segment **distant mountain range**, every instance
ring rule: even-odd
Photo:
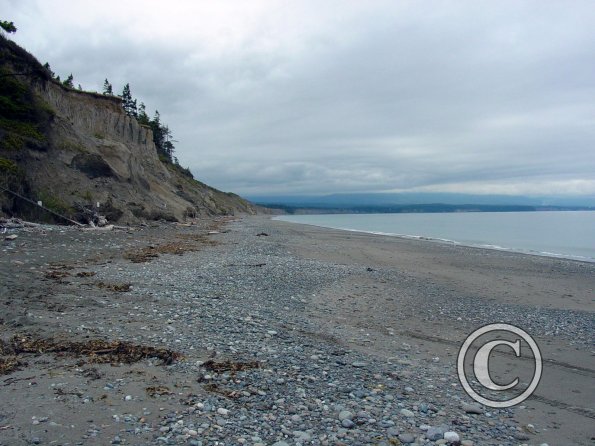
[[[557,197],[549,196],[537,197],[498,195],[484,195],[445,193],[351,193],[348,194],[277,196],[251,196],[247,198],[254,203],[292,213],[337,212],[377,212],[381,213],[392,212],[452,212],[493,211],[528,211],[551,210],[595,210],[595,196],[567,197]]]

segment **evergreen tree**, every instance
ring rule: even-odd
[[[51,70],[50,65],[47,61],[43,66],[48,72],[51,75],[52,79],[55,75],[55,73]]]
[[[133,99],[130,104],[130,115],[136,118],[138,118],[137,101],[136,99]]]
[[[60,76],[58,74],[55,79],[56,79],[57,82],[61,82]]]
[[[137,117],[137,111],[136,100],[133,100],[131,93],[130,86],[128,82],[124,87],[122,94],[122,103],[125,113],[130,116]]]
[[[150,119],[146,112],[146,108],[144,103],[142,102],[141,102],[138,108],[138,115],[137,119],[140,124],[143,125],[149,126],[150,124]]]
[[[113,88],[111,84],[109,82],[107,78],[106,78],[104,82],[103,89],[103,94],[106,95],[112,95],[113,97]]]
[[[69,88],[73,88],[73,77],[72,72],[68,77],[63,83],[63,85]]]
[[[18,30],[12,21],[10,22],[2,20],[0,20],[0,28],[6,32],[9,33],[14,33]]]

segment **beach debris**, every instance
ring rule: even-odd
[[[150,386],[145,389],[145,390],[148,396],[152,397],[153,398],[160,395],[168,395],[174,393],[166,386]]]
[[[208,239],[204,235],[190,234],[180,234],[177,241],[156,245],[152,244],[147,247],[126,251],[122,257],[134,263],[146,263],[160,256],[158,254],[169,254],[182,255],[187,252],[196,251],[202,246],[207,245],[212,246],[219,243]]]
[[[260,363],[256,361],[243,362],[239,362],[228,360],[217,362],[213,360],[208,360],[201,366],[208,370],[220,373],[229,371],[230,372],[235,373],[239,371],[243,371],[258,368],[260,368]]]
[[[156,358],[161,360],[163,365],[169,365],[183,357],[180,353],[167,349],[135,344],[123,341],[109,341],[97,339],[80,342],[75,342],[60,340],[38,338],[27,334],[14,336],[8,341],[0,340],[0,354],[4,357],[0,357],[0,374],[8,374],[27,364],[20,361],[19,356],[26,354],[40,355],[52,353],[59,357],[64,356],[87,357],[88,363],[120,363],[131,364],[149,358]]]
[[[88,271],[81,271],[83,272],[79,272],[75,275],[78,277],[91,277],[96,275],[96,272]]]
[[[223,396],[227,398],[234,399],[238,398],[242,396],[241,392],[220,386],[214,383],[210,383],[203,386],[204,389],[209,392],[218,394]]]
[[[52,270],[47,270],[44,275],[45,279],[51,279],[56,280],[61,283],[63,278],[70,276],[70,273],[66,271]]]
[[[18,369],[22,366],[27,364],[19,360],[13,355],[5,357],[0,357],[0,375],[4,375],[9,374]]]
[[[264,232],[262,232],[255,235],[258,237],[263,236],[268,236],[270,235]]]
[[[97,281],[96,286],[100,288],[105,289],[116,292],[128,292],[132,290],[132,285],[128,283],[116,284],[118,283],[112,283],[98,282]]]

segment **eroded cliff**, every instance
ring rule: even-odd
[[[179,167],[160,161],[155,147],[151,130],[125,114],[119,98],[69,89],[53,79],[35,58],[9,40],[0,38],[0,186],[75,218],[83,208],[97,208],[112,221],[133,223],[146,219],[181,220],[188,216],[221,215],[256,212],[255,206],[235,195],[218,191],[185,175]],[[44,213],[16,195],[0,191],[2,212],[38,218]]]

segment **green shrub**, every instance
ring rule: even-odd
[[[69,216],[73,213],[73,209],[68,204],[58,197],[51,195],[46,192],[40,192],[38,195],[38,200],[42,200],[43,206],[61,215]]]

